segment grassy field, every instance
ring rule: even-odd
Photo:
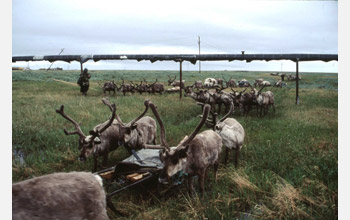
[[[118,209],[127,214],[127,219],[337,219],[338,215],[338,74],[301,73],[300,92],[300,104],[295,106],[295,82],[288,82],[287,87],[282,89],[268,88],[275,93],[276,113],[269,112],[265,118],[259,118],[254,110],[244,118],[237,110],[234,116],[244,127],[246,136],[240,156],[239,168],[234,168],[232,154],[228,166],[220,164],[218,183],[214,181],[210,172],[211,184],[207,185],[204,200],[195,195],[189,196],[182,185],[169,196],[158,198],[153,195],[140,194],[135,190],[126,191],[115,198]],[[180,102],[177,94],[151,95],[128,94],[124,97],[119,93],[115,95],[104,95],[99,85],[105,81],[113,79],[120,82],[121,77],[127,81],[132,80],[136,82],[145,77],[149,83],[157,80],[165,83],[168,79],[167,75],[174,76],[178,71],[91,71],[91,85],[87,97],[82,97],[77,86],[53,80],[61,80],[75,84],[81,71],[12,71],[12,170],[13,182],[55,172],[84,171],[91,171],[93,164],[91,157],[85,164],[78,161],[78,140],[76,136],[66,136],[63,132],[63,128],[72,129],[72,125],[54,111],[63,104],[68,115],[80,122],[82,130],[87,133],[97,124],[110,118],[110,111],[101,103],[101,98],[108,96],[117,106],[117,112],[123,121],[127,122],[138,116],[144,110],[143,101],[148,98],[157,106],[166,128],[168,144],[175,145],[186,135],[192,132],[199,120],[196,116],[201,114],[201,110],[191,98],[183,98]],[[251,82],[258,77],[274,82],[279,79],[266,72],[210,71],[201,73],[184,71],[183,76],[188,86],[196,80],[203,80],[208,77],[224,77],[228,80],[231,76],[237,80],[244,78]],[[109,155],[109,167],[127,157],[128,153],[124,148],[120,148]],[[109,211],[111,220],[116,217]],[[197,181],[194,186],[198,189]],[[153,116],[150,111],[147,115]]]

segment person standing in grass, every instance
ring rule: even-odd
[[[81,73],[77,83],[80,87],[80,91],[85,97],[87,94],[87,92],[89,88],[89,80],[91,76],[88,72],[88,70],[86,67],[82,73]]]

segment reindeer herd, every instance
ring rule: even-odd
[[[140,115],[127,123],[123,122],[118,114],[117,106],[103,97],[102,102],[112,114],[109,119],[97,125],[89,131],[89,135],[84,134],[78,122],[66,114],[63,104],[56,112],[75,127],[73,131],[63,130],[66,135],[78,135],[79,161],[86,161],[88,157],[92,157],[94,162],[92,171],[96,172],[99,168],[98,161],[102,156],[102,167],[106,167],[109,153],[123,145],[131,155],[133,150],[145,149],[159,149],[159,156],[164,166],[159,178],[159,182],[164,184],[171,183],[172,177],[183,171],[186,175],[188,189],[191,193],[193,189],[192,178],[198,175],[199,189],[202,195],[209,169],[213,167],[216,180],[220,159],[224,151],[224,165],[228,161],[230,150],[235,151],[234,166],[238,166],[239,154],[245,140],[245,131],[242,125],[233,117],[234,109],[238,108],[243,115],[247,115],[252,108],[256,107],[259,116],[267,115],[270,106],[275,112],[274,95],[271,91],[262,92],[263,89],[272,85],[262,79],[256,79],[253,88],[248,81],[243,79],[237,83],[231,77],[229,80],[208,78],[203,82],[198,80],[188,87],[184,85],[185,81],[176,81],[169,76],[168,84],[175,88],[182,86],[185,91],[185,96],[194,99],[202,108],[202,113],[200,121],[191,134],[184,136],[175,146],[171,146],[167,143],[165,126],[155,104],[148,100],[144,102],[145,108]],[[108,219],[106,212],[105,194],[103,190],[101,179],[97,176],[83,172],[73,172],[71,173],[56,173],[13,184],[13,207],[14,219],[24,219],[29,218],[33,219],[46,218],[58,219],[65,214],[75,219]],[[126,92],[153,93],[164,93],[164,84],[155,82],[148,84],[144,78],[139,84],[125,83],[123,79],[120,88],[112,81],[104,84],[103,91],[113,92],[120,91],[125,95]],[[40,199],[46,203],[46,209],[42,208],[41,204],[28,202],[36,193],[41,193]],[[64,204],[67,199],[71,202],[66,210],[56,209],[57,204]],[[221,111],[222,105],[226,106],[224,115],[219,121],[217,118]],[[160,144],[157,144],[157,121],[160,128]],[[155,118],[145,115],[150,108]],[[245,87],[244,91],[238,91],[235,87]],[[95,205],[84,205],[89,200]],[[204,124],[208,129],[200,132]],[[66,189],[61,193],[54,193],[61,189]],[[95,193],[86,193],[87,188]],[[46,192],[39,191],[46,188]],[[60,182],[60,186],[54,184]],[[81,196],[85,196],[83,202]],[[260,87],[258,91],[255,87]]]
[[[112,80],[104,83],[104,85],[100,85],[101,89],[102,88],[104,95],[107,91],[110,95],[110,92],[116,93],[117,92],[121,92],[124,96],[128,93],[132,94],[136,93],[143,94],[141,93],[155,94],[172,93],[179,92],[180,87],[185,88],[185,79],[180,84],[180,80],[176,80],[176,76],[172,78],[172,77],[168,75],[167,85],[172,87],[168,89],[165,89],[165,83],[159,83],[157,78],[154,83],[148,83],[144,77],[139,83],[134,83],[133,81],[129,81],[129,83],[125,83],[124,79],[122,77],[121,80],[120,87]],[[237,82],[231,77],[228,81],[224,78],[206,78],[203,82],[199,80],[194,82],[194,83],[186,88],[199,89],[209,89],[221,87],[231,88],[242,87],[251,87],[250,83],[245,78]],[[261,79],[256,79],[253,85],[256,87],[271,86],[271,82]],[[272,85],[281,88],[287,84],[279,80]],[[288,80],[294,76],[288,75]]]

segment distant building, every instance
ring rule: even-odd
[[[12,70],[24,70],[24,68],[22,67],[12,67]]]

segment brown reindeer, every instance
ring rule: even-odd
[[[210,105],[205,105],[203,109],[203,116],[200,122],[190,136],[186,136],[177,146],[170,148],[166,141],[165,129],[161,119],[153,103],[149,104],[160,126],[161,130],[160,134],[161,136],[161,145],[145,145],[146,148],[164,149],[160,153],[160,157],[164,164],[164,167],[160,176],[159,181],[162,183],[169,183],[172,177],[177,175],[180,172],[186,173],[188,186],[190,191],[193,191],[192,182],[192,176],[199,175],[198,179],[200,187],[200,191],[203,196],[204,188],[204,183],[210,166],[214,165],[215,176],[217,180],[217,171],[219,163],[219,156],[222,146],[222,141],[220,136],[212,130],[208,130],[198,133],[205,122],[208,116],[210,109]]]
[[[124,83],[124,79],[122,79],[122,84],[120,88],[120,89],[123,93],[124,97],[126,93],[127,92],[131,92],[133,94],[135,91],[135,87],[132,81],[130,81],[130,84],[126,84]]]
[[[123,123],[120,118],[115,112],[115,105],[110,103],[107,99],[102,99],[103,103],[109,107],[115,120],[110,119],[110,120],[98,125],[91,131],[89,136],[86,136],[82,131],[78,123],[64,113],[64,106],[62,105],[60,110],[55,111],[64,117],[64,118],[73,123],[77,131],[68,132],[64,129],[65,135],[78,134],[79,136],[79,145],[80,153],[79,160],[83,162],[86,161],[89,156],[93,156],[94,160],[94,164],[93,173],[97,170],[98,157],[103,156],[102,166],[107,166],[108,153],[116,149],[120,146],[124,146],[131,154],[131,150],[135,148],[140,148],[143,146],[143,142],[148,143],[155,143],[156,137],[156,121],[149,116],[143,117],[148,109],[148,106],[141,115],[128,123]]]
[[[72,135],[77,134],[79,137],[79,145],[78,149],[82,151],[81,152],[79,158],[80,161],[86,161],[87,156],[93,155],[94,161],[94,166],[93,171],[96,172],[97,168],[98,157],[103,156],[103,166],[107,166],[108,153],[114,150],[118,147],[121,140],[116,134],[118,134],[118,121],[114,120],[116,108],[113,103],[110,107],[112,111],[112,116],[109,120],[94,127],[95,128],[88,133],[91,135],[85,135],[81,129],[79,124],[69,116],[65,114],[64,109],[64,105],[61,105],[60,109],[55,111],[59,114],[64,118],[71,122],[74,126],[76,130],[69,133],[65,128],[63,132],[67,135]]]
[[[164,90],[164,84],[162,83],[157,83],[158,79],[156,79],[156,81],[152,84],[149,85],[150,90],[152,93],[153,94],[157,93],[162,94],[163,94]]]
[[[122,143],[127,150],[128,150],[130,154],[133,149],[138,149],[142,148],[146,144],[152,144],[150,143],[156,144],[156,129],[157,131],[156,121],[152,118],[148,116],[144,116],[148,110],[149,106],[149,100],[145,100],[144,104],[146,108],[142,114],[128,123],[123,123],[119,116],[116,113],[116,119],[118,122],[117,127],[118,125],[118,135],[121,140],[122,138]],[[113,110],[112,106],[108,100],[104,100],[106,105],[110,106],[111,111]]]
[[[168,82],[168,86],[170,86],[170,85],[174,87],[180,87],[180,80],[176,80],[175,82],[176,77],[175,75],[174,79],[170,79],[172,78],[168,75],[169,79]],[[185,80],[182,80],[181,87],[183,88],[184,86]]]
[[[116,89],[118,90],[117,86],[114,82],[114,80],[111,81],[107,82],[105,82],[102,88],[104,93],[107,91],[108,91],[109,95],[111,91],[113,91],[115,95]]]
[[[234,79],[233,80],[231,76],[230,79],[228,81],[223,77],[224,80],[227,88],[229,88],[227,87],[233,88],[237,87],[236,83]]]
[[[148,84],[147,83],[145,79],[142,79],[145,81],[140,81],[140,82],[139,86],[138,84],[135,84],[135,90],[141,94],[145,92],[146,92],[150,93],[150,89]]]
[[[193,85],[191,87],[198,90],[199,89],[203,89],[204,87],[203,86],[203,82],[199,80],[197,81],[195,81]]]

